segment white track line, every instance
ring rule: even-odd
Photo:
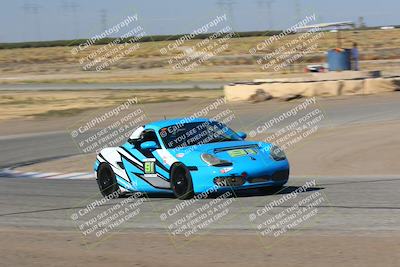
[[[10,169],[2,169],[4,170],[0,170],[0,177],[15,178],[19,178],[40,179],[61,179],[82,180],[86,180],[95,179],[95,177],[94,173],[78,172],[64,174],[56,172],[23,172],[17,171]]]

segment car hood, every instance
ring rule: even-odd
[[[254,161],[264,161],[269,158],[269,150],[270,144],[261,142],[243,141],[229,141],[223,142],[206,144],[181,148],[169,149],[170,153],[177,158],[177,160],[188,166],[208,166],[201,158],[201,154],[206,153],[213,155],[216,157],[232,162],[234,164],[239,162],[242,164],[245,162],[254,163]]]

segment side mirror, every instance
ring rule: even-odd
[[[157,142],[151,141],[147,141],[140,144],[141,149],[145,150],[149,150],[152,151],[157,149],[158,147],[156,143]]]
[[[245,139],[247,138],[247,134],[243,132],[237,132],[237,134],[240,138],[244,140]]]

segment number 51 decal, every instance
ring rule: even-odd
[[[156,159],[154,158],[150,158],[148,159],[144,159],[144,177],[157,177],[157,175],[155,171],[155,163]]]

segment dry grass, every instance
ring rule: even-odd
[[[168,63],[169,56],[162,56],[159,49],[168,45],[169,41],[141,43],[139,49],[121,59],[103,72],[99,73],[95,71],[84,71],[79,63],[80,59],[100,48],[100,46],[93,46],[75,55],[70,54],[72,47],[35,48],[0,50],[0,77],[12,77],[16,79],[0,79],[0,83],[31,82],[61,82],[65,83],[74,82],[137,82],[160,81],[219,80],[239,80],[265,77],[265,73],[257,65],[254,58],[249,55],[248,51],[258,43],[263,41],[266,37],[247,37],[230,39],[228,48],[205,63],[200,67],[188,72],[183,72],[174,71]],[[342,33],[344,47],[351,47],[353,41],[358,43],[364,59],[368,60],[385,59],[396,59],[400,58],[398,45],[400,41],[400,29],[390,30],[348,31]],[[318,52],[323,52],[336,46],[336,33],[325,33],[324,37],[318,40]],[[267,53],[282,45],[282,42],[277,42],[273,46],[261,53]],[[310,57],[307,61],[323,61],[323,53],[316,57]],[[192,40],[184,44],[189,47],[193,46],[201,40]],[[297,37],[293,35],[285,38],[285,42]]]
[[[102,90],[90,91],[83,91],[0,91],[0,121],[17,118],[33,118],[56,117],[66,117],[73,116],[86,111],[108,107],[113,107],[127,101],[127,99],[137,97],[139,104],[180,101],[192,98],[204,99],[207,98],[213,99],[223,96],[222,90],[151,90],[151,95],[148,90]]]

